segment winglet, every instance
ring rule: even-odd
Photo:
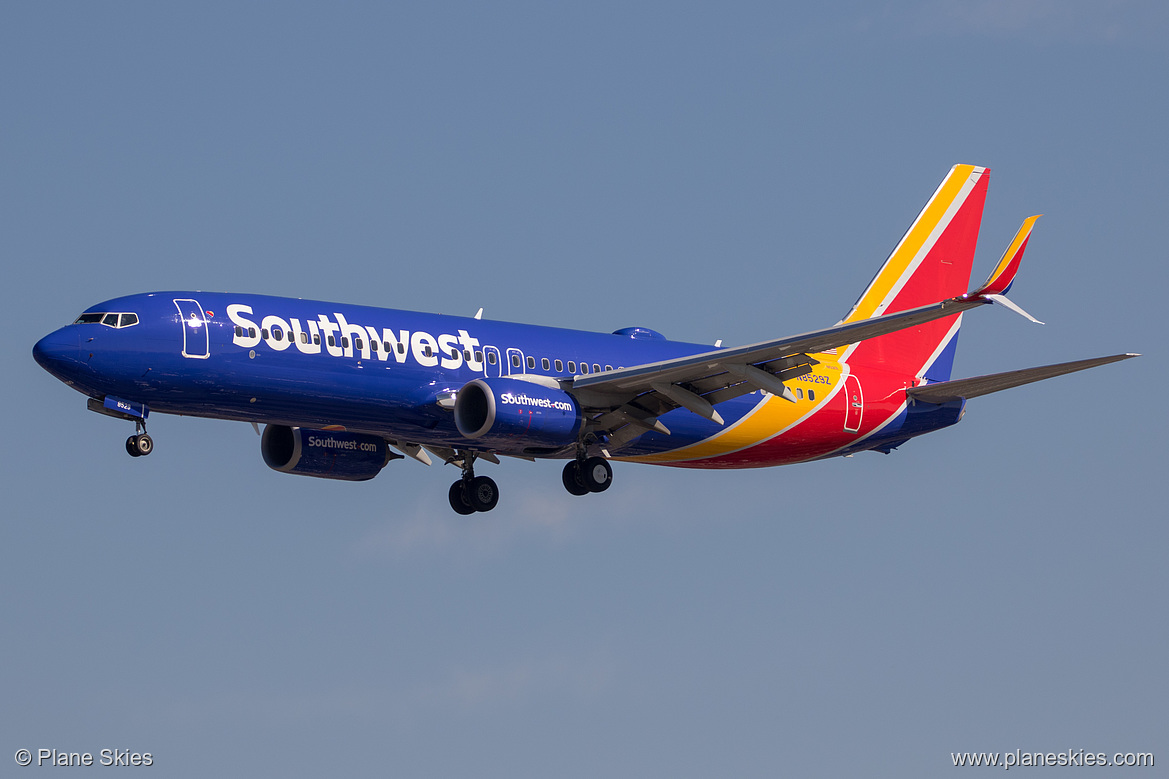
[[[1026,218],[1002,257],[984,284],[968,296],[973,297],[981,297],[1006,307],[1032,321],[1039,324],[1043,323],[1006,298],[1005,294],[1012,286],[1020,265],[1033,225],[1041,215],[1037,215]]]
[[[1041,215],[1036,215],[1026,218],[996,266],[984,284],[971,294],[984,296],[997,295],[1004,295],[1010,290],[1021,262],[1033,225]]]

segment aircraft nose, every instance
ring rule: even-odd
[[[67,379],[69,375],[84,365],[80,358],[80,347],[77,332],[63,329],[54,332],[40,339],[33,347],[33,358],[46,370],[57,377]]]

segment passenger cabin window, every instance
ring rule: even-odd
[[[511,357],[511,362],[513,367],[517,368],[521,367],[521,363],[519,355],[512,354]]]
[[[475,362],[482,362],[483,358],[483,352],[476,349],[475,353]]]
[[[568,369],[570,373],[576,374],[576,365],[575,361],[568,361]]]
[[[812,401],[816,400],[815,399],[815,394],[814,390],[809,389],[808,392],[808,399]]]
[[[605,372],[606,371],[612,371],[613,369],[614,368],[610,365],[606,364],[604,367]]]
[[[600,372],[600,367],[597,363],[592,365],[592,369],[593,373]]]
[[[487,356],[488,357],[488,361],[491,365],[495,365],[497,361],[496,354],[493,352],[489,352]]]
[[[558,373],[563,371],[563,363],[561,359],[556,359],[554,365],[555,363],[555,369]]]
[[[544,371],[550,370],[550,362],[548,358],[541,358],[541,366]]]
[[[405,348],[406,348],[404,343],[399,343],[397,346],[397,350],[399,354],[404,354],[405,352]]]
[[[243,329],[240,325],[236,325],[234,329],[235,329],[235,334],[238,338],[243,336]]]
[[[313,343],[316,345],[320,345],[320,335],[318,334],[314,334],[313,337]]]
[[[528,369],[535,369],[535,361],[534,357],[529,356],[527,359],[527,365]]]
[[[356,349],[360,350],[364,349],[363,340],[360,338],[355,338],[354,341]]]
[[[348,336],[343,336],[341,340],[342,346],[342,348],[349,348],[349,341]]]
[[[302,344],[308,344],[309,342],[308,334],[302,331],[300,334],[300,339]]]
[[[586,363],[580,363],[580,372],[582,375],[586,375],[589,373],[588,366]]]
[[[337,346],[336,345],[335,338],[333,335],[329,335],[327,340],[328,346],[333,347]]]
[[[375,341],[371,341],[370,344],[371,350],[375,353],[379,351],[379,342]]]
[[[268,330],[266,328],[262,328],[261,331],[261,335],[262,339],[267,340],[269,336]]]

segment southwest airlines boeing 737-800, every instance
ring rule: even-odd
[[[265,424],[260,450],[267,466],[287,473],[353,481],[374,478],[392,459],[440,460],[460,467],[463,475],[449,488],[449,504],[462,515],[494,508],[500,495],[494,481],[473,471],[477,460],[498,462],[498,457],[565,459],[562,483],[573,496],[604,491],[612,481],[611,460],[699,468],[743,468],[789,464],[871,450],[887,453],[914,437],[957,423],[969,398],[1136,356],[1124,354],[964,379],[950,379],[962,312],[993,302],[1028,315],[1006,298],[1037,217],[1027,218],[985,283],[967,291],[989,177],[986,168],[960,164],[951,170],[848,314],[831,328],[729,349],[672,341],[647,328],[633,327],[606,334],[250,294],[158,291],[101,302],[34,345],[34,359],[52,374],[87,397],[90,410],[136,423],[125,447],[132,456],[148,455],[154,447],[145,425],[151,411]]]

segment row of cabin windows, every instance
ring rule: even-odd
[[[512,367],[521,368],[521,357],[517,354],[511,354],[511,361]],[[526,360],[527,369],[532,370],[536,369],[536,361],[534,357],[528,356]],[[561,373],[564,369],[564,362],[557,358],[554,362],[556,372]],[[547,372],[551,366],[549,358],[541,358],[541,368]],[[576,374],[577,370],[577,363],[571,360],[567,363],[569,373]],[[582,375],[590,373],[589,364],[581,362],[579,366]],[[598,373],[602,371],[601,364],[593,364],[591,373]],[[613,365],[605,364],[604,371],[613,371]],[[489,361],[494,365],[494,355],[489,354]]]
[[[290,342],[294,342],[295,336],[293,332],[283,333],[280,328],[273,328],[270,334],[266,327],[260,330],[261,338],[282,341],[286,335]],[[551,370],[553,363],[557,373],[563,372],[565,364],[561,359],[552,360],[541,357],[541,368],[546,371]],[[379,342],[375,340],[370,342],[370,349],[375,353],[379,351],[379,344],[388,354],[394,350],[389,341]],[[522,365],[519,354],[511,354],[511,366],[519,369]],[[493,366],[498,362],[495,352],[487,352],[487,362]],[[527,369],[534,370],[536,366],[535,357],[526,357]],[[354,347],[359,350],[365,349],[363,338],[354,338]],[[569,372],[575,374],[577,370],[577,362],[569,360],[567,364]],[[590,366],[583,362],[579,365],[581,374],[590,374]],[[299,335],[301,343],[308,344],[310,338],[308,333],[302,331]],[[474,354],[475,362],[482,362],[485,354],[477,349]],[[337,347],[336,336],[328,335],[327,344],[332,347]],[[423,348],[423,354],[427,357],[433,356],[433,349],[428,345]],[[396,350],[399,354],[404,354],[406,350],[405,343],[397,343]],[[340,339],[342,348],[349,348],[350,342],[346,335]],[[470,363],[472,357],[470,350],[463,350],[462,357]],[[243,337],[245,328],[236,325],[235,330],[236,336]],[[602,371],[601,364],[592,364],[591,372],[597,373]],[[247,336],[253,338],[257,335],[255,328],[251,327],[247,329]],[[312,344],[320,345],[321,341],[319,334],[313,334]],[[459,350],[451,349],[449,356],[454,359],[458,356]],[[606,364],[603,370],[612,371],[614,366]]]

